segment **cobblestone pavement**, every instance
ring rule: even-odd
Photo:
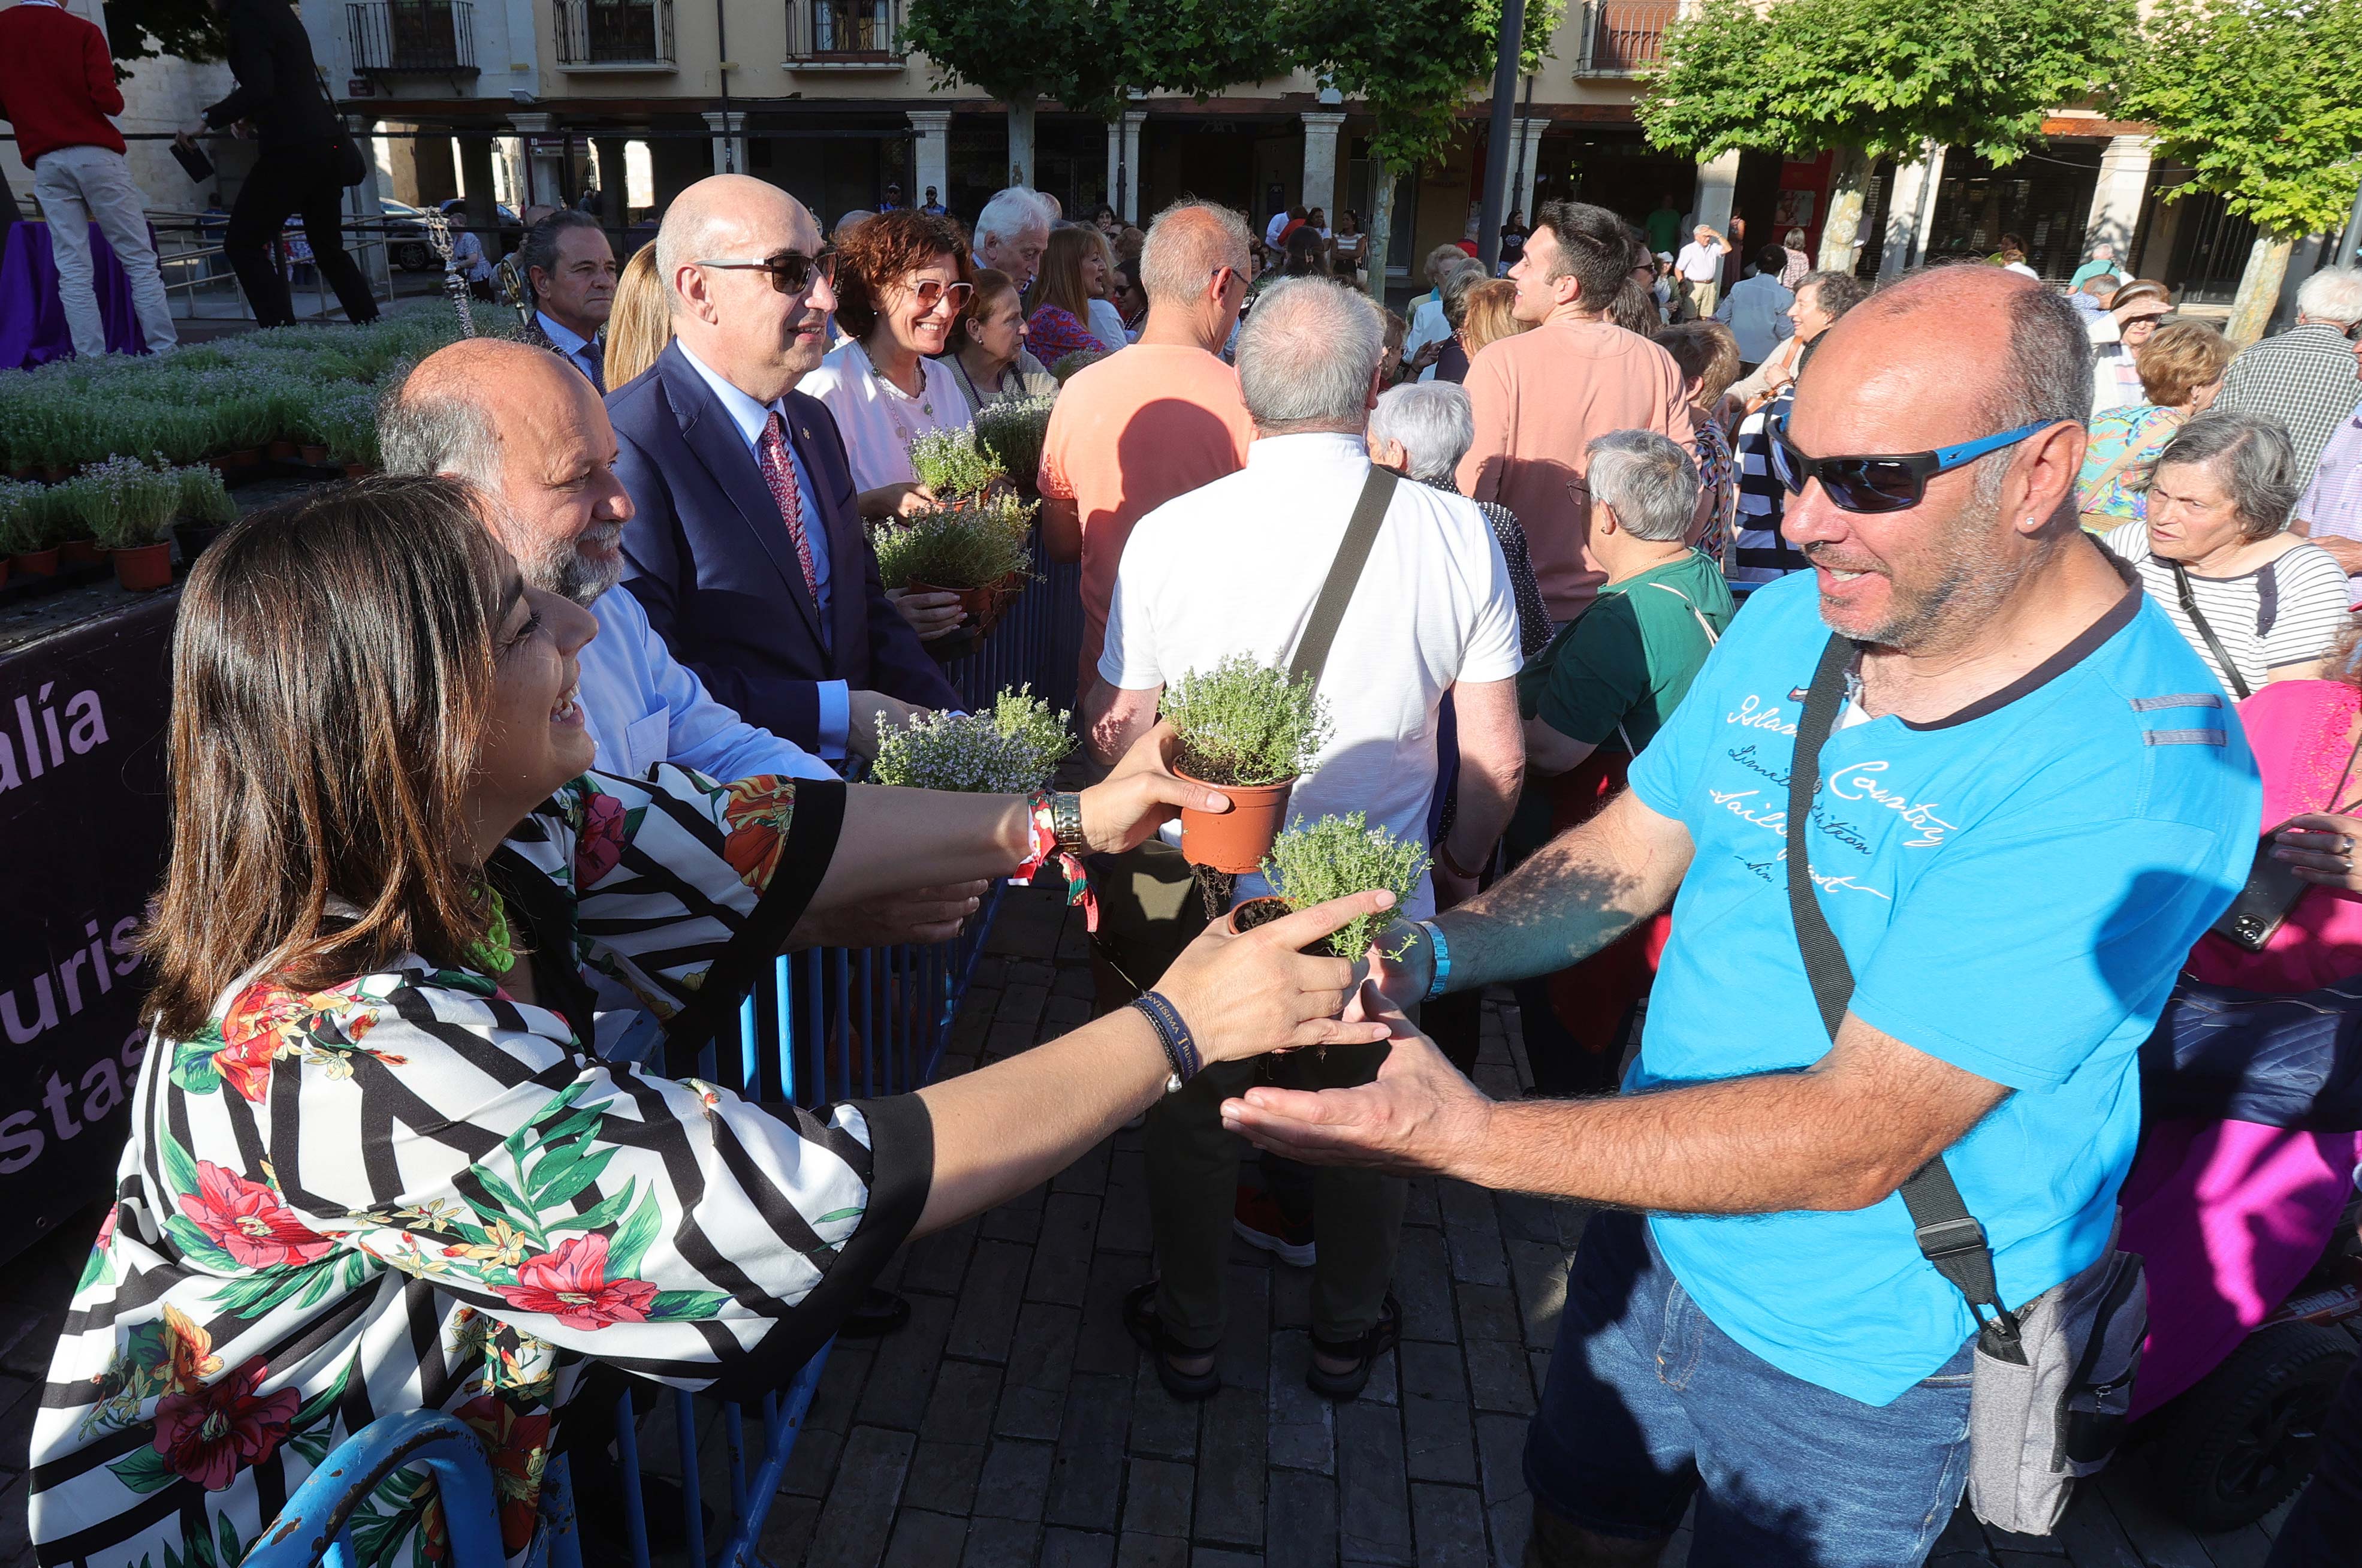
[[[1419,1568],[1516,1567],[1524,1547],[1529,1508],[1518,1460],[1584,1212],[1576,1206],[1429,1182],[1415,1184],[1396,1274],[1407,1336],[1359,1400],[1332,1408],[1307,1388],[1309,1274],[1239,1245],[1231,1262],[1232,1331],[1221,1356],[1222,1392],[1199,1407],[1172,1401],[1119,1322],[1121,1294],[1150,1275],[1149,1229],[1139,1133],[1123,1132],[1027,1198],[913,1246],[889,1278],[914,1305],[911,1325],[886,1340],[837,1345],[760,1542],[775,1568],[1232,1568],[1415,1563]],[[1010,890],[944,1066],[950,1073],[1015,1053],[1086,1021],[1090,983],[1081,925],[1046,894]],[[2136,1460],[2078,1499],[2060,1535],[2043,1540],[1990,1537],[1963,1511],[1935,1549],[1935,1568],[2260,1568],[2273,1523],[2204,1540],[2160,1517],[2142,1499]],[[96,1207],[0,1271],[0,1568],[28,1564],[24,1469],[40,1375],[99,1214]],[[1477,1077],[1490,1091],[1514,1094],[1524,1077],[1514,1011],[1490,1006]],[[725,1446],[715,1406],[699,1403],[704,1496],[726,1515]],[[665,1403],[642,1422],[643,1461],[652,1472],[679,1474],[672,1413]],[[1685,1533],[1665,1562],[1687,1562]]]

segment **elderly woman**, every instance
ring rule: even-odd
[[[2136,365],[2137,355],[2172,309],[2169,292],[2163,283],[2145,280],[2125,284],[2112,295],[2107,312],[2086,326],[2095,346],[2093,416],[2097,416],[2114,408],[2137,404],[2143,400]]]
[[[1740,362],[1735,333],[1724,323],[1705,320],[1663,327],[1653,339],[1673,358],[1683,377],[1685,397],[1690,405],[1694,432],[1692,453],[1702,488],[1701,513],[1695,542],[1701,552],[1720,565],[1727,559],[1736,517],[1738,474],[1728,436],[1717,412],[1725,395],[1738,375]]]
[[[1028,327],[1021,295],[1010,276],[996,270],[984,268],[974,275],[974,292],[960,319],[955,352],[944,358],[972,417],[984,403],[1002,397],[1056,394],[1057,383],[1027,348]]]
[[[822,401],[833,416],[847,454],[863,516],[887,516],[921,511],[933,500],[917,482],[909,450],[911,438],[932,430],[964,428],[972,417],[952,371],[941,359],[974,288],[967,245],[949,220],[903,208],[866,221],[837,245],[837,322],[853,340],[827,355],[799,389]]]
[[[1449,383],[1421,382],[1396,386],[1380,395],[1371,414],[1365,437],[1373,463],[1438,490],[1459,494],[1454,470],[1474,439],[1473,407],[1465,392]],[[1516,598],[1521,655],[1529,659],[1549,644],[1553,630],[1531,566],[1525,532],[1513,513],[1495,502],[1476,502],[1500,547]]]
[[[2146,489],[2146,520],[2125,524],[2103,537],[2110,549],[2134,566],[2143,585],[2225,688],[2241,701],[2270,681],[2313,677],[2345,624],[2345,573],[2326,551],[2283,529],[2302,484],[2287,435],[2276,422],[2219,410],[2191,419],[2160,451]]]
[[[511,1565],[535,1552],[543,1467],[590,1364],[607,1361],[678,1387],[751,1397],[795,1373],[900,1244],[1037,1186],[1196,1068],[1281,1045],[1378,1039],[1383,1026],[1338,1021],[1352,968],[1295,950],[1385,896],[1341,900],[1239,938],[1210,929],[1157,982],[1178,1020],[1129,1008],[1012,1059],[909,1094],[811,1110],[755,1105],[726,1088],[602,1063],[590,1054],[594,971],[666,1015],[734,1019],[745,979],[801,915],[920,883],[1021,872],[1067,842],[1136,843],[1185,793],[1151,754],[1099,803],[1059,801],[746,778],[724,784],[669,767],[643,780],[596,774],[574,689],[590,613],[524,584],[453,480],[413,478],[326,491],[246,519],[206,550],[181,602],[172,670],[172,857],[141,944],[153,971],[137,1109],[110,1209],[55,1352],[32,1445],[31,1536],[45,1557],[124,1562],[214,1560],[206,1542],[252,1539],[337,1443],[376,1417],[426,1405],[479,1430],[503,1484],[502,1533]],[[435,1533],[428,1487],[395,1485],[360,1505],[382,1562],[425,1560]]]
[[[1066,228],[1052,232],[1034,293],[1034,308],[1028,320],[1029,341],[1037,356],[1049,365],[1076,352],[1103,353],[1123,347],[1121,340],[1109,344],[1092,329],[1090,305],[1103,291],[1109,266],[1103,239],[1092,229]]]
[[[2177,323],[2158,328],[2135,357],[2143,389],[2143,402],[2110,411],[2090,422],[2077,502],[2086,529],[2103,534],[2146,514],[2144,489],[2150,467],[2169,441],[2193,416],[2212,407],[2234,351],[2220,331],[2202,323]]]

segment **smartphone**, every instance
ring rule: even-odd
[[[2292,818],[2262,834],[2245,885],[2223,915],[2209,928],[2216,934],[2249,952],[2261,952],[2311,884],[2298,874],[2294,866],[2273,856],[2276,835],[2294,823]]]

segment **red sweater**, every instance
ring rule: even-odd
[[[96,146],[121,154],[126,141],[106,116],[122,113],[125,106],[104,34],[90,22],[51,4],[17,4],[0,13],[0,115],[14,125],[20,159],[29,166],[45,152],[73,146]]]

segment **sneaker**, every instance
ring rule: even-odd
[[[1236,1191],[1233,1223],[1234,1234],[1249,1244],[1273,1253],[1284,1262],[1298,1266],[1311,1266],[1316,1260],[1316,1249],[1310,1225],[1295,1226],[1288,1223],[1275,1199],[1264,1191],[1241,1187]]]

